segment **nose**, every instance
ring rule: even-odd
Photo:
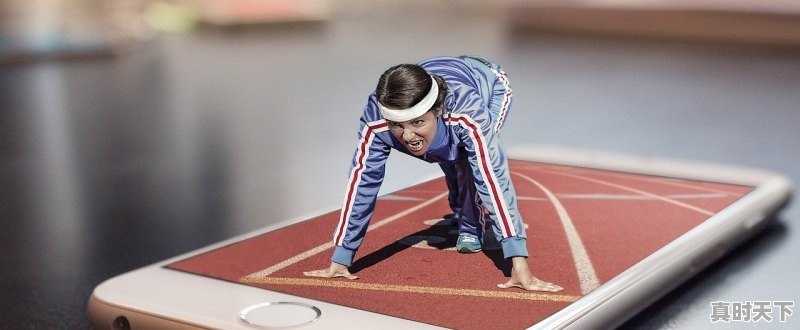
[[[405,129],[404,130],[403,135],[402,135],[404,140],[407,142],[411,141],[415,134],[411,130]]]

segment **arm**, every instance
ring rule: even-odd
[[[377,125],[363,121],[359,133],[359,142],[353,157],[344,200],[339,222],[334,233],[334,243],[336,247],[331,261],[347,266],[351,265],[355,254],[364,238],[368,225],[373,213],[378,193],[384,177],[385,163],[391,149],[383,141],[377,138],[375,130],[382,128]]]
[[[512,272],[511,277],[506,283],[497,284],[499,288],[510,288],[517,287],[527,290],[556,292],[563,289],[559,286],[539,279],[533,276],[527,261],[528,253],[526,245],[526,238],[524,226],[516,204],[516,194],[510,176],[505,153],[490,121],[482,122],[477,121],[467,116],[455,116],[458,123],[463,129],[463,140],[472,168],[476,190],[484,204],[489,210],[490,216],[494,222],[495,232],[502,234],[501,244],[505,258],[512,260]]]
[[[334,231],[334,240],[335,248],[331,261],[331,265],[326,269],[304,272],[305,276],[323,277],[327,278],[336,277],[345,277],[349,279],[357,279],[357,277],[349,273],[347,267],[351,265],[355,254],[363,240],[373,213],[379,189],[383,180],[385,165],[390,149],[386,144],[375,136],[376,130],[382,130],[386,123],[368,123],[362,118],[358,144],[351,163],[345,196],[339,222]]]

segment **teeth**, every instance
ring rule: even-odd
[[[408,142],[408,146],[412,149],[419,150],[417,149],[421,149],[422,143],[422,141],[420,140],[416,140],[414,141]]]

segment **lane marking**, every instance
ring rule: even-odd
[[[608,199],[631,200],[653,200],[653,197],[636,194],[637,195],[615,194],[557,194],[558,197],[562,199]],[[672,199],[702,199],[723,198],[727,196],[725,193],[706,193],[704,194],[677,194],[661,195],[664,197]]]
[[[554,195],[560,199],[575,199],[598,200],[656,200],[650,196],[646,196],[639,194],[556,194]],[[674,199],[704,199],[723,198],[729,196],[724,193],[706,193],[704,194],[677,194],[663,195],[663,197]],[[547,201],[548,199],[539,197],[517,196],[517,200],[532,201]]]
[[[450,220],[442,219],[430,219],[422,222],[425,224],[434,227],[454,227],[447,232],[445,237],[433,235],[421,236],[407,236],[397,241],[398,243],[415,248],[432,249],[444,251],[456,251],[455,246],[456,237],[460,234],[456,227],[456,223]],[[486,226],[483,238],[482,250],[501,250],[502,246],[497,240],[490,225]],[[429,244],[439,244],[444,243],[449,239],[451,240],[450,247],[445,248],[432,246]],[[527,223],[523,223],[523,227],[527,230],[529,226]]]
[[[744,194],[721,190],[708,187],[689,184],[690,181],[680,179],[656,177],[650,177],[643,174],[636,174],[632,175],[610,172],[590,172],[601,175],[621,177],[638,180],[651,182],[698,190],[703,191],[711,192],[740,197]],[[584,170],[583,173],[587,174],[588,170]]]
[[[244,283],[261,284],[290,285],[320,287],[330,287],[347,289],[366,290],[388,292],[397,292],[462,296],[490,298],[502,298],[541,301],[568,302],[572,302],[580,298],[581,296],[557,294],[549,294],[533,292],[520,292],[464,289],[420,286],[399,285],[368,283],[346,280],[317,279],[301,278],[258,277],[239,280]]]
[[[414,248],[427,249],[447,251],[455,251],[455,246],[444,248],[440,248],[432,246],[431,244],[441,244],[446,242],[448,240],[446,238],[439,236],[407,236],[397,241],[397,243]]]
[[[408,195],[409,194],[437,194],[441,193],[442,190],[426,190],[420,189],[416,190],[417,189],[408,191],[402,190],[392,193],[393,194],[400,193]],[[438,177],[440,178],[435,178],[429,181],[433,181],[444,177]]]
[[[578,274],[582,294],[587,294],[599,286],[599,280],[580,237],[571,219],[566,210],[555,195],[547,188],[538,182],[527,176],[517,172],[510,172],[514,175],[521,177],[526,180],[535,185],[544,192],[555,208],[560,219],[568,240],[572,255]]]
[[[546,198],[534,197],[520,196],[518,194],[516,199],[519,201],[547,201],[547,199]]]
[[[558,175],[571,177],[604,185],[632,192],[643,195],[691,210],[708,216],[712,216],[716,213],[691,205],[669,198],[633,188],[601,180],[578,175],[557,172],[545,170],[539,170],[539,171]]]
[[[335,246],[333,242],[329,242],[313,248],[263,270],[251,274],[242,278],[258,277],[267,276],[277,271],[292,265],[298,262],[311,257]],[[368,227],[367,232],[377,229],[396,220],[416,211],[432,204],[444,198],[448,195],[448,192],[444,192],[425,202],[410,208],[373,224]]]
[[[650,181],[670,185],[680,187],[688,188],[698,190],[711,192],[723,194],[727,196],[729,195],[732,196],[739,197],[743,196],[743,194],[735,192],[726,191],[702,186],[696,186],[686,183],[677,181],[669,180],[659,180],[655,178],[649,178],[650,179],[646,181]],[[646,180],[643,177],[642,180]]]
[[[395,195],[386,195],[378,198],[380,199],[378,200],[384,200],[405,201],[423,201],[427,199],[415,197],[411,197]]]
[[[435,218],[437,219],[431,219],[423,221],[423,224],[425,224],[429,226],[451,226],[455,227],[457,225],[457,221],[453,219]]]

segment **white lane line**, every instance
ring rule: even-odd
[[[639,180],[674,186],[685,188],[716,193],[723,194],[726,196],[735,196],[740,197],[744,194],[697,185],[690,184],[690,180],[677,179],[673,178],[651,177],[644,175],[633,175],[633,176],[626,174],[610,172],[591,172],[601,175],[622,177]],[[584,170],[584,174],[588,173]]]
[[[717,193],[721,193],[721,194],[740,197],[744,195],[740,193],[726,191],[707,187],[701,186],[692,185],[687,183],[674,180],[651,178],[646,179],[650,181],[669,185],[686,188]]]
[[[295,256],[263,270],[253,273],[242,278],[242,280],[255,279],[267,276],[277,271],[292,265],[298,262],[311,257],[335,246],[331,240],[330,242],[323,244]],[[430,205],[447,196],[449,192],[444,192],[425,202],[405,210],[378,222],[371,224],[367,230],[367,232],[377,229],[420,209]]]
[[[370,283],[366,283],[357,281],[301,278],[266,277],[243,281],[247,283],[279,285],[286,285],[320,287],[327,287],[388,292],[394,292],[417,293],[425,295],[432,295],[430,294],[476,297],[532,300],[543,301],[572,302],[580,298],[580,296],[545,293],[509,291],[463,289],[453,288],[416,286]]]
[[[638,194],[562,194],[555,195],[561,199],[583,199],[616,200],[654,200],[654,197]],[[728,196],[723,193],[707,193],[705,194],[682,194],[660,195],[663,197],[671,199],[701,199],[722,198]]]
[[[655,200],[652,197],[639,194],[556,194],[554,195],[560,199],[574,199],[597,200]],[[663,197],[674,199],[704,199],[723,198],[729,196],[724,193],[707,193],[705,194],[679,194],[663,195]],[[549,201],[545,198],[524,196],[518,196],[516,200],[527,201]]]
[[[643,195],[691,210],[711,217],[715,213],[710,211],[691,205],[669,198],[633,188],[601,180],[578,175],[557,172],[553,171],[539,170],[540,171],[553,174],[571,177],[600,184]]]
[[[545,198],[535,197],[519,196],[518,194],[517,199],[519,201],[547,201],[547,199]]]
[[[379,198],[380,200],[384,200],[405,201],[423,201],[427,199],[422,198],[393,195],[386,195]]]
[[[697,194],[677,194],[663,195],[663,197],[674,199],[704,199],[723,198],[729,196],[725,193],[707,193],[705,194],[699,193]]]
[[[404,194],[437,194],[441,193],[441,190],[430,190],[414,189],[416,190],[404,191],[406,190],[399,191],[397,192],[401,192]]]
[[[568,240],[574,262],[577,270],[582,293],[586,294],[599,287],[599,280],[580,237],[569,215],[566,210],[555,195],[543,185],[529,177],[517,172],[510,172],[513,174],[523,178],[536,186],[543,191],[554,206],[560,219]]]

